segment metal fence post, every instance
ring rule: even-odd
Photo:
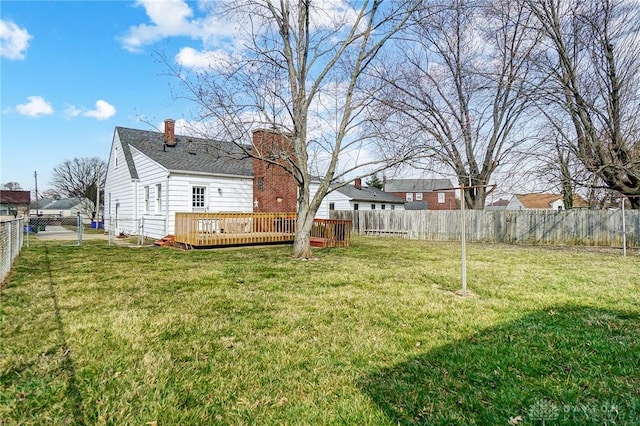
[[[81,212],[77,212],[77,234],[78,246],[81,246],[82,244],[83,222],[82,224]]]

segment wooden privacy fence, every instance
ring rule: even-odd
[[[489,211],[469,210],[465,211],[466,233],[466,241],[474,241],[558,245],[580,245],[622,247],[622,210],[597,210],[575,209],[567,211]],[[387,210],[363,211],[333,211],[330,217],[343,220],[352,220],[352,233],[359,235],[395,236],[416,239],[446,241],[459,240],[461,233],[461,214],[460,210],[450,211],[409,211]],[[625,213],[627,247],[640,247],[640,211],[628,209]]]
[[[293,242],[295,237],[297,213],[175,213],[175,241],[190,247],[207,247],[275,243],[286,243]],[[350,237],[351,223],[343,220],[327,220],[315,219],[311,236],[323,244],[315,244],[324,247],[347,247],[350,243]]]

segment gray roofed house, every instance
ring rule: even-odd
[[[63,198],[59,199],[45,198],[38,199],[37,208],[36,210],[36,202],[32,203],[30,214],[34,215],[38,214],[42,215],[53,216],[67,217],[76,215],[79,212],[83,212],[83,200],[80,198]]]
[[[405,210],[453,210],[457,208],[454,186],[449,179],[429,179],[421,178],[419,179],[385,179],[384,184],[384,191],[402,198],[405,202]]]
[[[384,183],[384,188],[385,192],[400,192],[404,193],[409,192],[432,192],[441,190],[446,191],[453,191],[453,185],[449,179],[387,179]]]
[[[361,185],[361,179],[356,179],[354,183],[343,186],[328,194],[326,198],[330,210],[373,210],[377,209],[404,210],[404,200],[396,196],[387,193],[375,187],[367,187]]]
[[[345,195],[354,201],[388,203],[403,204],[404,200],[374,187],[362,187],[358,188],[354,185],[346,185],[336,190]]]

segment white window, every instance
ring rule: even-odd
[[[114,150],[114,168],[117,169],[118,167],[118,147],[115,147]]]
[[[384,204],[382,204],[381,207],[382,210],[385,210],[386,209],[386,205]]]
[[[155,197],[155,213],[160,215],[162,207],[161,198],[161,184],[156,184]]]
[[[440,204],[444,204],[445,202],[445,193],[438,193],[438,203]]]
[[[413,202],[413,193],[406,193],[406,201],[409,202]]]
[[[192,189],[192,211],[204,211],[206,206],[205,202],[206,192],[206,187],[202,186],[194,186]]]
[[[391,206],[391,210],[395,210],[395,205],[392,204]]]
[[[376,208],[376,204],[371,204],[371,210],[375,210]]]
[[[415,200],[418,201],[422,201],[423,199],[423,193],[416,193],[415,196]]]
[[[148,213],[149,211],[149,186],[145,186],[144,189],[144,207],[143,211],[144,213]]]

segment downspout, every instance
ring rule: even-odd
[[[168,223],[170,219],[169,216],[169,188],[170,176],[170,172],[168,172],[166,177],[165,192],[165,218],[164,231],[164,235],[168,235]],[[175,234],[175,228],[174,230],[173,234],[174,232]]]
[[[139,219],[138,206],[138,194],[139,186],[138,188],[139,180],[137,179],[135,180],[134,181],[134,210],[133,212],[134,216],[133,221],[134,219],[134,223],[131,229],[135,229]]]

